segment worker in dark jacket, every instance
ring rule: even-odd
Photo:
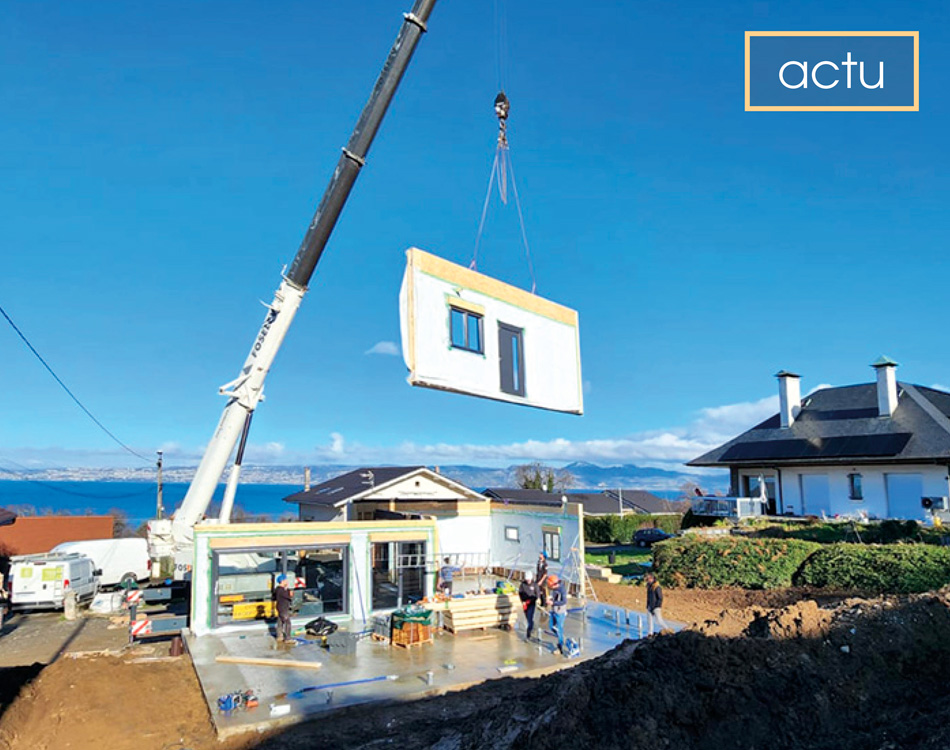
[[[540,593],[539,585],[534,581],[534,573],[530,570],[525,573],[524,579],[519,589],[519,595],[525,614],[527,623],[526,640],[530,641],[534,627],[534,616]]]
[[[282,574],[277,577],[277,587],[275,588],[274,595],[278,619],[277,628],[277,639],[278,643],[284,642],[291,643],[291,608],[293,595],[289,587],[289,576]]]
[[[550,608],[552,628],[557,636],[557,649],[562,655],[566,655],[564,648],[564,623],[567,612],[567,595],[564,583],[557,575],[551,574],[547,580],[550,597]]]
[[[543,550],[539,555],[536,570],[536,580],[539,588],[540,596],[539,600],[542,607],[545,607],[547,602],[546,590],[545,588],[547,583],[548,571],[547,558],[546,554]]]
[[[665,621],[662,616],[663,594],[662,588],[652,572],[648,572],[644,578],[647,589],[647,607],[649,627],[649,632],[651,635],[655,632],[655,628],[662,630],[669,629],[669,625]]]

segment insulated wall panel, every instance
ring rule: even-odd
[[[409,384],[582,415],[583,407],[578,318],[576,311],[412,247],[407,252],[407,266],[400,294],[400,314],[403,356],[409,371]]]

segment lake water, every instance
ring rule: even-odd
[[[0,480],[0,507],[10,508],[28,514],[107,514],[114,509],[123,511],[133,527],[155,517],[156,507],[156,484],[141,482],[99,481],[65,481],[49,482]],[[303,489],[302,485],[246,484],[238,487],[235,503],[248,514],[269,516],[275,518],[287,513],[297,516],[297,506],[283,502],[283,498]],[[167,515],[180,505],[188,489],[188,483],[165,483],[164,488],[164,504]],[[220,504],[225,487],[221,483],[215,492],[213,504]]]

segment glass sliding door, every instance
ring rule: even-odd
[[[372,542],[372,579],[371,606],[373,610],[395,609],[409,603],[417,601],[425,596],[426,543],[422,541]]]
[[[214,626],[218,626],[266,619],[275,617],[274,590],[278,576],[284,574],[289,577],[293,594],[292,613],[293,617],[313,617],[323,614],[339,614],[348,612],[348,547],[305,546],[297,548],[254,548],[214,552],[213,567],[215,606]]]

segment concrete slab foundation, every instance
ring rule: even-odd
[[[605,605],[575,602],[566,620],[565,635],[581,642],[581,656],[568,660],[555,651],[556,639],[545,616],[540,619],[542,629],[532,642],[526,642],[523,617],[513,632],[493,628],[452,634],[438,630],[432,643],[403,648],[372,639],[368,634],[360,639],[353,654],[331,653],[315,642],[280,648],[270,634],[260,631],[195,637],[186,633],[186,641],[220,738],[304,721],[343,707],[374,701],[411,700],[461,689],[497,677],[540,676],[600,655],[626,640],[645,636],[646,614]],[[215,661],[218,655],[258,658],[281,658],[321,664],[320,669],[229,664]],[[252,689],[261,702],[257,708],[224,712],[218,709],[219,696]],[[340,624],[353,633],[368,630],[359,619]]]

